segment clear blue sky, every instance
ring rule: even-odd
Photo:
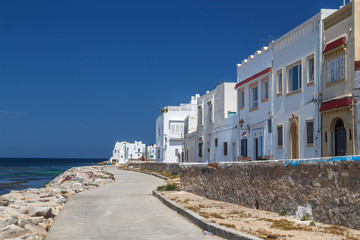
[[[0,139],[0,157],[110,157],[116,140],[142,140],[147,144],[155,143],[155,121],[160,107],[188,102],[191,96],[215,88],[222,80],[236,82],[236,65],[260,48],[260,39],[266,39],[270,35],[278,37],[317,13],[323,8],[338,8],[342,0],[265,1],[215,0],[185,0],[75,1],[29,1],[5,0],[0,2]]]

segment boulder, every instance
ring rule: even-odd
[[[15,221],[17,220],[11,217],[6,217],[4,218],[0,218],[0,229],[1,229],[10,225],[15,224],[16,224],[17,221]]]
[[[13,208],[8,207],[4,209],[2,213],[2,216],[15,218],[16,219],[21,215],[22,215],[19,211]]]
[[[10,201],[8,199],[4,197],[0,197],[0,206],[8,206]]]
[[[40,227],[48,231],[49,231],[54,220],[51,218],[47,219],[45,219],[42,223],[38,224]]]
[[[29,210],[28,214],[29,216],[34,217],[38,217],[42,216],[46,218],[50,218],[52,215],[52,211],[51,207],[33,207]]]
[[[68,202],[67,201],[67,199],[60,194],[58,194],[54,197],[56,197],[56,203],[61,204]]]
[[[20,218],[17,225],[20,225],[18,226],[23,227],[28,224],[33,225],[39,225],[37,224],[41,223],[46,219],[43,217],[22,217],[24,218]]]
[[[22,228],[13,224],[3,228],[0,231],[0,239],[12,238],[16,238],[24,235],[29,233],[29,230]]]
[[[45,238],[45,237],[47,233],[48,232],[44,229],[38,226],[30,225],[31,224],[27,224],[23,227],[28,230],[29,230],[32,234],[39,235]]]

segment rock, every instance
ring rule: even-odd
[[[2,216],[15,218],[16,220],[21,214],[21,213],[15,209],[10,207],[7,207],[7,208],[3,210],[2,215]]]
[[[27,235],[23,235],[25,236],[21,239],[24,240],[22,239],[27,240],[41,240],[45,239],[40,235],[38,234],[32,235],[34,234],[29,234]]]
[[[62,209],[64,207],[62,205],[58,205],[58,206],[52,208],[52,215],[53,217],[57,216]]]
[[[33,234],[39,235],[45,238],[45,237],[47,233],[48,232],[44,229],[38,226],[30,225],[31,224],[27,224],[23,227],[28,230]]]
[[[57,201],[55,201],[59,204],[62,204],[67,202],[67,199],[60,194],[59,194],[55,196],[57,199]]]
[[[45,221],[39,224],[38,225],[42,228],[48,231],[49,231],[54,220],[51,218],[47,219],[45,219]]]
[[[52,209],[49,207],[34,207],[29,210],[28,215],[32,217],[37,217],[42,216],[46,218],[50,218],[52,215]]]
[[[15,225],[10,225],[6,227],[5,227],[0,230],[0,239],[11,238],[16,238],[24,235],[29,233],[29,230],[25,229]]]
[[[7,217],[5,218],[0,218],[0,229],[1,229],[10,225],[15,224],[16,224],[17,221],[15,221],[17,220],[11,217]]]
[[[21,227],[23,227],[28,224],[33,225],[38,225],[38,224],[43,222],[46,219],[43,217],[23,217],[25,218],[20,218],[18,222],[18,225]]]
[[[9,204],[9,200],[7,198],[1,197],[0,198],[0,206],[8,206]]]

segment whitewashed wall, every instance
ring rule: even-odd
[[[276,79],[276,74],[278,70],[282,69],[283,75],[283,95],[277,96],[273,90],[273,111],[274,119],[273,123],[274,129],[273,139],[274,147],[273,145],[275,159],[289,159],[289,119],[294,115],[299,117],[299,140],[300,148],[299,152],[300,158],[312,158],[321,156],[320,125],[320,121],[319,104],[312,101],[319,94],[320,84],[319,86],[320,76],[319,78],[320,71],[319,67],[322,63],[322,44],[321,39],[322,19],[329,15],[334,10],[328,10],[322,9],[321,13],[316,15],[278,39],[273,44],[273,80]],[[287,80],[286,76],[287,66],[301,60],[302,66],[302,88],[300,92],[291,95],[287,95]],[[307,58],[310,54],[315,54],[315,84],[307,86],[306,82]],[[306,147],[306,120],[313,119],[314,123],[315,147]],[[283,124],[284,134],[284,148],[278,148],[276,143],[277,139],[276,128],[278,124]],[[274,91],[276,88],[276,80],[272,82]]]

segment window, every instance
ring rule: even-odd
[[[169,123],[170,127],[170,133],[183,133],[184,129],[184,123],[180,122],[174,122],[172,121]]]
[[[140,148],[139,147],[138,152],[140,152]]]
[[[176,147],[175,152],[175,156],[177,157],[179,153],[179,151]]]
[[[208,120],[209,122],[213,122],[212,116],[213,114],[212,113],[213,111],[212,110],[213,106],[211,102],[209,103],[208,104]]]
[[[241,156],[243,157],[247,157],[247,139],[242,139],[241,142]]]
[[[231,117],[236,115],[236,112],[228,112],[228,117]]]
[[[262,79],[262,88],[261,86],[262,94],[262,101],[267,101],[268,99],[268,94],[269,96],[268,91],[269,93],[268,88],[268,79],[264,79],[263,81]]]
[[[239,109],[240,109],[244,108],[245,104],[244,103],[244,97],[245,99],[244,94],[244,89],[240,90],[239,91]]]
[[[224,142],[224,155],[227,155],[227,142]]]
[[[313,55],[309,57],[308,56],[307,63],[307,82],[308,84],[313,83],[314,83],[315,75],[315,68],[314,55]]]
[[[256,109],[258,106],[258,88],[256,84],[255,86],[250,88],[250,109]]]
[[[199,157],[203,157],[202,151],[203,143],[199,143],[198,147],[200,148],[198,149],[199,151],[198,150],[199,155],[198,153]]]
[[[297,90],[301,89],[301,81],[302,77],[301,72],[301,64],[299,63],[295,65],[288,68],[287,77],[288,75],[288,92],[296,91]]]
[[[198,124],[201,125],[202,125],[202,108],[200,105],[198,108]]]
[[[268,133],[272,133],[272,123],[271,119],[268,119],[267,121]]]
[[[344,56],[342,56],[327,62],[327,81],[328,83],[333,82],[337,80],[344,79],[345,67],[344,60]]]
[[[283,125],[278,125],[277,128],[277,146],[278,148],[282,148],[283,146]]]
[[[219,146],[218,145],[218,138],[215,138],[215,147]]]
[[[277,73],[276,77],[277,87],[277,94],[282,94],[283,84],[283,77],[282,70],[279,70]]]
[[[314,145],[314,121],[312,120],[307,120],[306,123],[306,144],[309,145]]]

